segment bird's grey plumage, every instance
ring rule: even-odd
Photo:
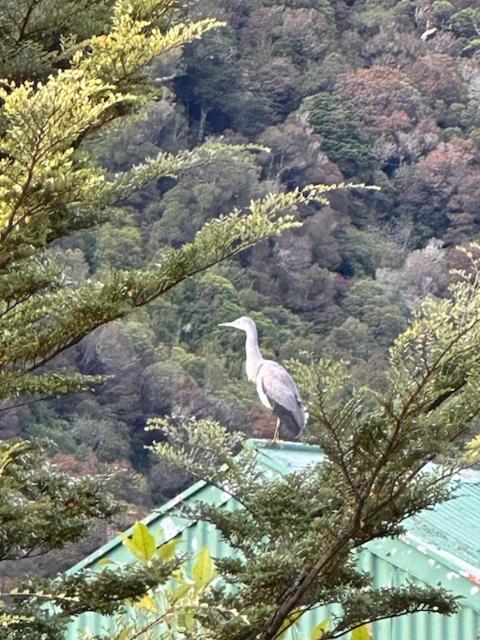
[[[297,388],[293,380],[283,366],[271,360],[264,360],[258,371],[256,382],[259,395],[262,391],[266,398],[272,411],[279,417],[283,428],[282,433],[287,440],[293,440],[299,437],[306,423],[306,412],[304,408]]]
[[[305,426],[307,418],[307,413],[302,403],[299,392],[291,376],[282,365],[271,360],[264,359],[258,345],[258,336],[255,322],[246,315],[230,323],[223,323],[219,326],[228,326],[242,330],[246,333],[246,368],[247,378],[256,384],[258,394],[261,401],[267,408],[271,409],[280,421],[282,438],[290,440],[297,439]]]

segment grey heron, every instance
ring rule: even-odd
[[[291,440],[298,439],[305,425],[308,416],[295,383],[284,367],[275,361],[264,359],[259,349],[257,328],[255,322],[249,317],[243,316],[233,321],[222,323],[218,326],[232,327],[244,331],[246,335],[246,372],[248,380],[256,384],[257,392],[263,405],[273,411],[277,418],[277,423],[274,438],[275,442],[278,438],[282,426],[282,435]]]

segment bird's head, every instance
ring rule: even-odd
[[[241,330],[247,332],[252,330],[256,330],[256,326],[254,321],[250,317],[246,316],[242,316],[231,322],[220,323],[218,326],[230,327]]]

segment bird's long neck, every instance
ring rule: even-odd
[[[258,345],[258,336],[256,328],[252,327],[246,333],[246,370],[248,379],[254,382],[259,368],[264,360]]]

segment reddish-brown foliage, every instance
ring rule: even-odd
[[[480,220],[480,160],[478,151],[472,141],[459,138],[455,138],[447,142],[441,143],[420,162],[409,186],[406,199],[420,222],[429,226],[437,233],[444,233],[447,226],[450,227],[448,238],[455,241],[463,237],[465,233],[472,233],[472,226]]]
[[[377,133],[384,134],[390,133],[400,124],[404,132],[413,129],[419,120],[422,110],[420,97],[417,90],[411,83],[407,75],[400,70],[380,65],[375,65],[370,68],[357,69],[354,73],[345,74],[339,81],[341,90],[356,106],[363,123]],[[393,118],[393,124],[389,121]]]
[[[462,101],[465,96],[465,87],[458,71],[458,67],[455,59],[447,55],[438,53],[424,56],[416,60],[409,69],[408,74],[411,81],[419,90],[423,96],[429,99],[432,104],[439,100],[443,101],[449,104]]]

